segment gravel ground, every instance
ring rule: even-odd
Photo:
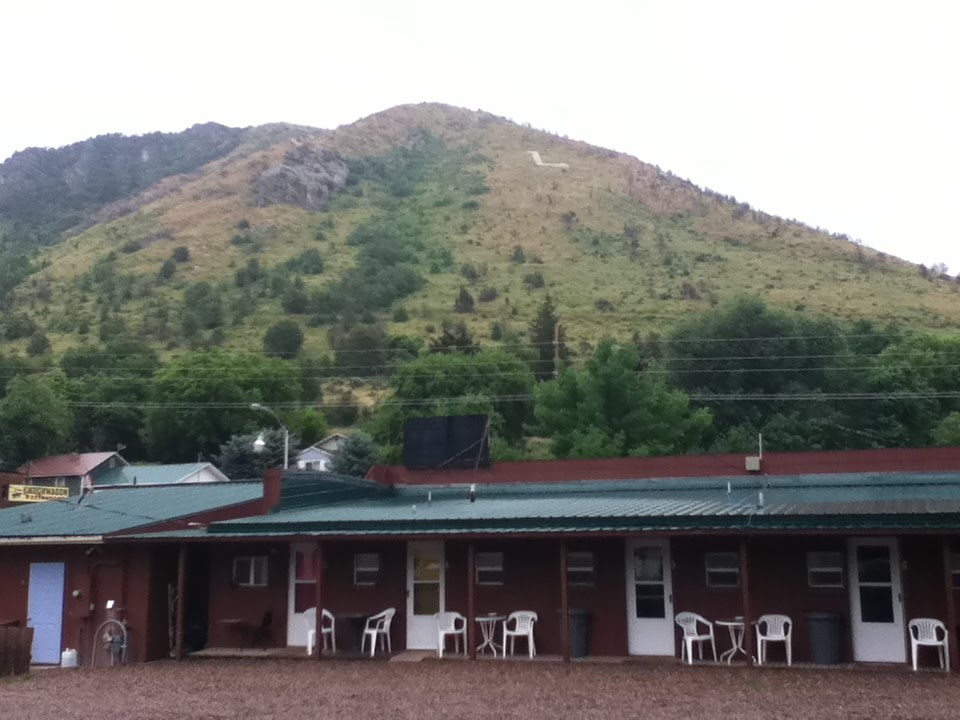
[[[960,678],[931,673],[914,674],[900,669],[864,670],[757,669],[717,667],[684,667],[667,663],[579,664],[567,667],[557,663],[427,661],[415,663],[273,660],[193,660],[179,664],[167,662],[113,669],[35,672],[26,678],[0,680],[0,717],[4,720],[86,718],[98,720],[225,718],[296,720],[302,718],[409,718],[413,719],[522,717],[526,720],[565,718],[724,719],[835,718],[881,720],[888,718],[957,718],[960,714]]]

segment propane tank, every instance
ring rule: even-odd
[[[61,668],[77,668],[79,665],[78,652],[74,649],[66,648],[61,655]]]

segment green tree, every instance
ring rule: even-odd
[[[555,358],[559,357],[561,366],[569,359],[569,351],[565,343],[565,337],[561,326],[558,330],[559,322],[559,316],[552,296],[548,294],[545,298],[529,329],[529,341],[538,357],[534,365],[534,370],[538,380],[548,380],[553,379],[555,372],[559,370]]]
[[[159,272],[159,276],[161,280],[171,280],[176,271],[176,261],[172,258],[168,258],[162,265]]]
[[[0,403],[0,425],[4,430],[0,435],[0,459],[6,465],[15,467],[31,459],[68,450],[71,443],[72,415],[64,390],[63,376],[44,377],[37,375],[17,377],[10,381],[6,395]]]
[[[461,287],[455,304],[455,308],[456,312],[466,314],[474,312],[475,306],[475,302],[473,297],[465,287]]]
[[[334,457],[330,467],[330,471],[337,474],[358,477],[364,477],[372,465],[376,462],[379,452],[378,446],[371,436],[362,432],[354,432],[346,437]]]
[[[152,457],[165,462],[195,460],[199,453],[212,457],[232,435],[252,431],[263,420],[258,412],[250,409],[250,404],[257,402],[279,408],[286,404],[297,402],[301,394],[300,369],[296,364],[273,358],[218,349],[191,353],[170,362],[157,372],[152,383],[150,398],[155,405],[147,411],[144,435]]]
[[[26,349],[27,354],[35,357],[49,353],[51,349],[51,344],[49,339],[46,334],[39,330],[31,336]]]
[[[776,415],[803,414],[811,411],[810,402],[773,399],[769,396],[826,392],[855,389],[858,376],[843,369],[853,364],[837,322],[824,318],[813,318],[768,307],[760,298],[746,296],[680,323],[667,340],[667,365],[675,386],[692,395],[747,396],[748,399],[699,401],[714,412],[717,430],[722,433],[735,426],[747,423],[760,429]],[[775,438],[771,438],[772,447],[777,447]]]
[[[950,446],[955,447],[960,446],[960,412],[953,412],[942,420],[933,431],[933,439],[935,444],[941,446]]]
[[[554,454],[559,457],[589,457],[680,454],[699,448],[712,422],[710,410],[692,410],[689,398],[684,392],[670,389],[662,382],[636,372],[638,359],[635,347],[621,347],[607,341],[602,343],[583,370],[565,370],[555,383],[541,383],[537,388],[536,418],[543,433],[551,437]]]
[[[289,425],[292,432],[296,433],[303,447],[308,447],[327,436],[329,432],[329,425],[324,414],[315,409],[310,408],[300,411],[293,415]]]
[[[231,480],[255,479],[262,478],[266,470],[273,468],[282,468],[284,460],[284,432],[279,429],[270,429],[255,433],[233,435],[227,442],[220,446],[220,453],[213,458],[214,464]],[[291,460],[299,450],[299,443],[296,435],[290,435],[289,455]],[[256,450],[255,443],[262,434],[264,445],[263,450]]]
[[[304,338],[303,332],[299,325],[293,320],[283,320],[271,326],[267,331],[264,337],[264,350],[268,355],[291,358],[298,355],[303,346]]]
[[[388,347],[389,339],[385,328],[378,323],[362,323],[354,324],[345,320],[329,332],[329,339],[335,355],[335,363],[345,376],[375,376],[385,374],[389,359]]]
[[[110,342],[104,348],[84,347],[67,350],[60,360],[60,366],[67,378],[67,388],[70,399],[88,405],[75,415],[74,436],[80,450],[89,451],[110,450],[124,445],[123,455],[129,459],[143,459],[147,453],[142,440],[145,413],[143,406],[149,399],[152,378],[160,365],[156,352],[146,344],[137,340],[119,339]]]
[[[383,405],[372,427],[374,435],[384,445],[399,445],[402,439],[402,427],[406,419],[413,417],[465,414],[490,414],[494,434],[512,443],[520,442],[524,435],[525,426],[532,418],[532,395],[535,382],[532,371],[524,360],[501,350],[491,349],[472,355],[458,353],[425,355],[398,367],[391,378],[394,393]]]

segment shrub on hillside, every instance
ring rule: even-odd
[[[499,293],[497,289],[492,287],[486,287],[481,290],[478,298],[480,302],[491,302],[495,300],[499,297]]]
[[[473,313],[475,304],[473,297],[465,287],[461,287],[458,297],[455,303],[455,310],[459,313]]]
[[[546,283],[544,276],[540,271],[535,271],[535,272],[524,275],[523,281],[526,286],[531,289],[540,289],[545,287]]]
[[[173,250],[172,258],[175,262],[182,263],[187,262],[191,259],[191,255],[189,249],[184,246],[179,246]]]
[[[171,259],[167,259],[162,265],[159,272],[159,278],[162,280],[170,280],[174,275],[176,271],[176,263]]]
[[[275,324],[268,329],[264,337],[264,350],[267,355],[285,357],[297,356],[302,348],[304,340],[303,332],[297,323],[291,320],[284,320]]]

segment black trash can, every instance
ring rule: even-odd
[[[812,659],[815,664],[822,665],[834,665],[840,663],[841,653],[840,651],[843,619],[841,615],[834,613],[809,613],[806,617],[808,625]]]
[[[590,615],[586,610],[570,608],[569,613],[569,627],[571,650],[571,657],[583,657],[588,655],[590,634]]]

